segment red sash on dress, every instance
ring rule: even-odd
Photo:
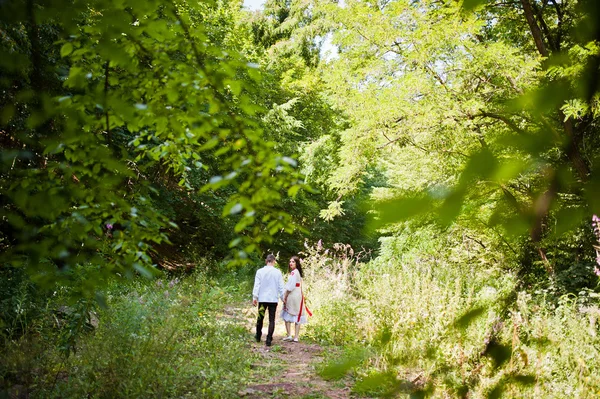
[[[297,322],[300,322],[300,319],[302,315],[303,309],[306,308],[306,310],[309,316],[312,316],[312,314],[304,302],[304,296],[302,290],[301,288],[301,290],[302,296],[300,310],[298,315]],[[296,283],[296,287],[300,286],[300,283]]]

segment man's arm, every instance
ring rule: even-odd
[[[282,274],[280,273],[279,281],[278,286],[279,295],[282,300],[283,301],[285,302],[287,296],[284,297],[285,286],[284,283]]]
[[[253,305],[256,306],[258,302],[258,296],[260,288],[261,280],[261,276],[260,269],[256,272],[254,286],[252,294],[253,296]]]

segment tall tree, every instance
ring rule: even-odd
[[[86,295],[108,274],[137,272],[152,274],[152,247],[167,240],[167,230],[175,227],[155,204],[155,191],[150,182],[158,182],[174,191],[194,186],[204,192],[231,188],[219,213],[236,216],[235,232],[244,233],[231,244],[240,260],[280,229],[294,230],[288,213],[275,206],[294,187],[301,187],[292,161],[275,153],[273,143],[265,141],[254,115],[261,109],[252,103],[251,95],[261,78],[259,70],[237,52],[226,29],[227,12],[214,15],[231,5],[239,10],[240,2],[204,4],[99,0],[91,2],[51,2],[19,1],[1,3],[2,53],[3,120],[2,125],[3,147],[1,181],[3,263],[24,267],[41,280],[85,278],[76,282]]]
[[[401,200],[389,202],[380,207],[388,220],[398,220],[414,214],[435,210],[436,220],[443,225],[456,221],[481,228],[489,235],[500,235],[497,242],[506,242],[506,235],[520,237],[527,236],[551,274],[553,270],[542,241],[553,233],[577,228],[596,207],[597,177],[593,172],[597,159],[595,148],[598,142],[596,92],[584,89],[597,71],[597,39],[592,33],[583,38],[575,28],[589,25],[588,15],[594,15],[583,2],[520,1],[501,4],[482,2],[475,12],[467,12],[457,3],[433,1],[397,1],[385,2],[346,1],[343,6],[331,2],[314,4],[327,18],[339,56],[322,69],[336,104],[350,117],[351,128],[342,133],[341,167],[331,174],[330,184],[342,197],[355,191],[372,165],[383,165],[393,192],[381,194],[383,199],[401,195]],[[523,31],[529,32],[529,40],[523,40]],[[560,227],[550,229],[552,219]],[[524,242],[519,238],[511,246]]]

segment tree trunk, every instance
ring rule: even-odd
[[[528,23],[537,48],[540,54],[545,57],[548,57],[549,54],[545,45],[543,41],[542,33],[537,23],[531,4],[529,0],[520,0],[523,7],[525,17]]]

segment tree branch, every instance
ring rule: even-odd
[[[465,237],[477,243],[484,249],[486,249],[486,246],[482,243],[483,242],[479,240],[472,237],[469,237],[471,236],[465,234]]]
[[[482,148],[487,149],[488,147],[487,143],[483,134],[481,131],[480,126],[476,126],[475,131],[477,134],[478,141],[479,141],[482,147]]]
[[[218,89],[209,79],[210,75],[207,71],[204,65],[204,61],[200,52],[191,34],[189,29],[178,10],[174,0],[171,2],[172,8],[172,12],[179,23],[183,31],[186,38],[191,46],[193,55],[196,61],[197,66],[207,80],[207,85],[212,91],[216,99],[225,107],[227,114],[233,123],[238,134],[242,137],[247,138],[247,136],[244,131],[244,127],[238,117],[228,105],[228,102],[222,93]],[[247,139],[247,145],[249,150],[254,154],[253,142],[251,139]]]
[[[523,94],[523,90],[520,88],[518,86],[513,78],[509,76],[506,76],[506,78],[511,85],[511,86],[517,93],[522,94]]]
[[[390,145],[399,141],[406,138],[406,137],[401,135],[394,139],[389,139],[385,133],[383,133],[384,137],[389,141],[377,147],[377,149],[382,149],[389,145]]]
[[[499,232],[495,226],[491,225],[487,222],[485,222],[477,218],[473,219],[483,226],[490,229],[492,231],[496,234],[507,247],[509,249],[513,252],[514,255],[518,256],[519,252],[513,248],[509,241]]]
[[[552,51],[555,52],[560,51],[560,43],[554,41],[553,37],[548,26],[544,20],[542,10],[537,6],[534,1],[531,5],[539,22],[541,29],[546,37],[549,45]]]
[[[428,72],[445,88],[447,92],[454,93],[446,84],[446,82],[431,68],[428,64],[424,64],[424,69]]]
[[[523,129],[519,128],[513,121],[506,117],[505,116],[485,111],[480,111],[480,113],[475,116],[486,117],[499,120],[503,122],[509,127],[517,133],[523,135],[527,134],[526,133]]]
[[[555,8],[557,15],[558,22],[557,20],[556,38],[555,39],[559,46],[560,48],[560,44],[562,40],[562,32],[564,16],[564,13],[560,6],[557,2],[556,0],[551,0],[551,1]]]
[[[529,25],[534,41],[539,52],[543,56],[547,58],[549,54],[543,41],[542,35],[539,27],[537,23],[529,0],[520,0],[523,7],[525,17]]]
[[[428,154],[431,153],[435,153],[435,152],[448,154],[452,155],[456,155],[460,156],[464,158],[469,158],[469,156],[465,154],[458,151],[454,151],[446,150],[443,149],[439,150],[428,149],[424,147],[417,144],[413,139],[408,136],[407,137],[407,143],[420,150]]]

